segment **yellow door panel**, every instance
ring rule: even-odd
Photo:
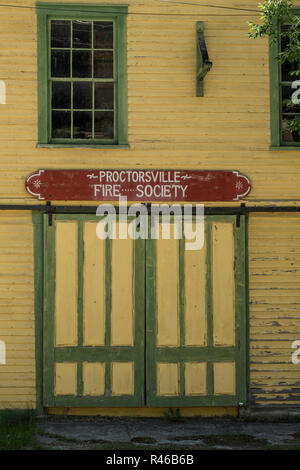
[[[215,362],[213,366],[214,374],[214,395],[222,395],[226,394],[233,395],[236,393],[236,367],[235,362]]]
[[[56,228],[56,280],[55,303],[55,330],[56,346],[77,345],[77,306],[78,280],[77,271],[78,267],[77,262],[78,243],[77,238],[77,226],[76,222],[58,222]]]
[[[134,311],[133,307],[134,289],[134,245],[133,240],[129,239],[125,240],[119,239],[115,239],[111,241],[112,247],[112,256],[111,273],[112,277],[111,300],[112,304],[111,317],[111,344],[114,346],[133,346],[134,324]]]
[[[206,377],[207,371],[207,366],[205,362],[201,363],[193,362],[186,362],[185,365],[185,391],[186,395],[191,396],[196,395],[206,395],[207,393]]]
[[[206,317],[207,313],[206,308],[206,277],[207,273],[206,264],[206,244],[202,249],[193,251],[188,249],[184,253],[184,281],[185,303],[185,344],[188,346],[202,346],[206,345],[207,337],[207,324]]]
[[[83,292],[83,322],[84,344],[88,346],[99,345],[105,345],[105,240],[99,239],[96,235],[96,222],[84,222],[84,233],[83,237],[84,243],[84,270],[83,283],[84,287]]]
[[[105,363],[99,363],[83,362],[83,394],[90,396],[98,396],[104,395],[105,391]]]
[[[76,395],[77,391],[77,363],[70,363],[64,362],[66,363],[56,363],[55,368],[55,395]]]
[[[213,300],[213,340],[215,346],[233,346],[235,343],[235,291],[234,268],[234,242],[233,227],[232,223],[227,223],[221,222],[212,224],[212,256],[213,260],[212,264],[213,286],[212,284]]]
[[[157,392],[159,396],[171,396],[178,395],[179,391],[179,372],[177,363],[157,363]]]
[[[179,345],[179,329],[178,306],[178,272],[179,268],[178,249],[178,240],[164,240],[158,239],[156,245],[157,254],[156,261],[156,280],[157,312],[157,344],[160,346],[175,346]]]
[[[112,368],[112,394],[117,396],[122,395],[134,395],[134,366],[132,362],[114,362],[111,364]]]

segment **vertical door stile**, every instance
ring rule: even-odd
[[[247,254],[246,237],[245,237],[247,220],[244,215],[240,220],[240,226],[235,228],[235,279],[236,293],[235,297],[236,321],[236,329],[237,361],[236,374],[237,393],[240,399],[240,403],[245,404],[247,399],[247,374],[246,370],[247,356],[247,295],[246,297],[247,288],[246,284],[247,280],[246,270],[247,264]]]
[[[105,333],[105,347],[110,349],[111,343],[111,240],[108,236],[105,241],[105,320],[106,324]],[[111,358],[109,357],[106,364],[105,371],[105,383],[106,385],[105,390],[105,394],[110,397],[111,391]]]
[[[44,214],[44,225],[46,229],[44,232],[44,294],[45,295],[44,302],[43,335],[44,373],[43,391],[44,403],[46,406],[50,406],[54,404],[54,378],[53,373],[55,364],[54,359],[54,333],[55,329],[54,320],[54,310],[55,300],[54,296],[55,276],[55,224],[48,226],[48,216]]]
[[[213,308],[212,285],[212,221],[208,218],[205,227],[206,251],[206,295],[207,307],[206,311],[207,331],[207,346],[209,350],[213,350]],[[207,361],[206,370],[207,390],[207,394],[209,397],[213,397],[213,390],[214,386],[213,381],[213,363],[210,357]]]
[[[157,386],[156,371],[156,365],[157,361],[156,352],[156,315],[152,313],[156,311],[156,247],[155,241],[149,237],[146,246],[146,348],[145,346],[146,354],[146,393],[145,402],[147,406],[151,406],[151,404],[155,398]],[[149,228],[149,234],[150,232],[150,226]]]
[[[84,264],[84,251],[83,228],[83,221],[79,219],[78,224],[78,253],[77,257],[78,261],[78,318],[77,322],[78,328],[77,327],[78,342],[78,346],[81,347],[83,346],[83,286],[84,278],[83,280]],[[77,365],[77,392],[78,396],[83,396],[83,376],[82,363],[80,360]]]
[[[182,225],[181,239],[179,239],[178,248],[179,252],[178,261],[178,272],[179,274],[178,279],[179,283],[178,290],[178,300],[179,306],[178,310],[179,318],[179,328],[180,346],[180,350],[183,350],[185,345],[185,320],[184,313],[185,305],[184,290],[185,284],[184,260],[184,256],[185,244],[183,236],[183,223]],[[179,364],[179,396],[185,396],[185,361],[181,360]],[[175,232],[175,226],[174,228],[174,234]]]

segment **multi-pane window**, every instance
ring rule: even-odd
[[[287,44],[288,38],[285,34],[289,28],[288,23],[280,26],[282,34],[281,39],[270,43],[270,74],[271,96],[271,145],[275,148],[281,147],[290,148],[295,148],[300,147],[300,75],[298,75],[300,65],[298,61],[292,62],[286,60],[283,62],[279,59]],[[298,15],[300,11],[295,11]]]
[[[127,144],[126,87],[126,51],[124,51],[125,39],[125,15],[128,7],[90,7],[82,6],[82,12],[77,11],[79,7],[72,11],[70,5],[68,16],[65,10],[60,11],[58,6],[57,16],[53,15],[52,4],[47,16],[45,8],[38,10],[40,35],[39,54],[40,69],[39,84],[39,140],[41,144],[71,144],[118,145]],[[46,39],[47,49],[41,39]]]

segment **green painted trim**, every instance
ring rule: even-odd
[[[181,361],[179,363],[179,388],[178,386],[179,392],[179,396],[181,397],[185,397],[185,362]]]
[[[108,359],[108,362],[121,361],[133,361],[139,356],[139,352],[135,351],[133,347],[110,347],[92,346],[94,347],[86,346],[78,346],[70,347],[67,346],[63,347],[54,347],[54,358],[55,362],[104,362]]]
[[[128,14],[128,5],[107,5],[95,4],[95,5],[80,3],[58,3],[36,2],[36,8],[38,13],[46,15],[59,13],[64,12],[69,15],[71,13],[75,18],[78,12],[78,16],[89,17],[91,13],[94,15],[102,16],[104,14]]]
[[[208,347],[213,347],[213,307],[212,284],[212,226],[211,219],[205,216],[205,229],[206,251],[206,312],[207,336],[206,343]]]
[[[105,241],[105,345],[110,347],[111,343],[111,239],[107,238]],[[111,372],[107,371],[109,382],[110,384],[110,373]]]
[[[269,147],[269,150],[278,150],[282,151],[289,150],[300,150],[300,144],[299,147],[284,145],[280,145],[282,146],[273,147]]]
[[[235,224],[234,232],[235,238],[235,300],[236,322],[236,343],[238,352],[236,362],[236,381],[237,395],[239,399],[239,403],[246,404],[247,398],[247,370],[246,363],[247,353],[246,349],[247,341],[247,319],[246,274],[246,256],[245,233],[245,216],[240,216],[240,223],[239,227]]]
[[[44,215],[44,224],[45,228],[44,235],[44,293],[45,297],[44,318],[44,324],[43,328],[44,332],[43,357],[44,369],[44,406],[52,406],[55,404],[54,395],[54,361],[55,327],[54,323],[55,301],[55,235],[55,217],[53,217],[53,224],[49,227],[47,215]]]
[[[185,343],[185,320],[184,316],[185,302],[185,280],[184,273],[185,267],[184,262],[184,258],[185,242],[183,238],[178,240],[179,250],[178,263],[179,263],[178,267],[179,277],[178,275],[179,281],[178,291],[179,311],[179,317],[180,339],[180,346],[183,346]]]
[[[146,406],[152,406],[155,399],[157,387],[156,364],[156,336],[157,332],[156,321],[156,241],[150,238],[146,242],[146,398]]]
[[[38,11],[37,32],[37,43],[38,65],[38,141],[45,144],[48,142],[48,124],[47,120],[49,104],[48,91],[48,65],[47,42],[48,34],[47,19],[45,15],[41,15]]]
[[[129,148],[128,143],[127,89],[127,34],[126,25],[128,9],[128,5],[97,5],[75,4],[54,4],[37,2],[36,7],[38,30],[38,143],[37,148]],[[116,27],[115,68],[117,72],[117,91],[115,115],[116,129],[116,134],[114,138],[116,142],[108,141],[107,145],[101,140],[94,140],[90,143],[85,141],[82,144],[73,140],[62,142],[51,141],[50,124],[50,118],[49,114],[50,106],[48,71],[50,67],[48,50],[49,46],[49,33],[48,20],[60,17],[60,19],[68,19],[70,20],[80,18],[93,20],[102,19],[115,21]]]
[[[237,351],[235,347],[194,347],[191,346],[187,347],[161,347],[157,348],[156,353],[156,357],[158,361],[163,362],[165,361],[170,362],[178,362],[183,359],[186,361],[198,361],[203,362],[204,360],[213,361],[231,360],[235,360],[237,356]]]
[[[145,399],[145,388],[144,384],[145,376],[145,363],[144,359],[145,349],[145,313],[144,315],[145,307],[145,281],[145,240],[137,239],[134,244],[134,309],[135,327],[134,331],[135,365],[134,383],[135,385],[135,395],[137,402],[140,406],[144,405]]]
[[[249,281],[249,216],[248,213],[245,217],[245,305],[246,312],[245,325],[245,334],[246,338],[245,343],[245,367],[246,371],[245,373],[246,387],[245,396],[246,394],[245,406],[248,406],[250,403],[250,345],[250,304]]]
[[[43,287],[44,272],[43,274],[44,266],[44,246],[43,242],[44,238],[43,214],[32,211],[32,218],[34,234],[34,281],[35,295],[34,300],[35,322],[35,357],[36,365],[35,363],[36,371],[36,409],[39,414],[43,413],[43,318],[44,296]]]
[[[36,148],[81,148],[79,149],[85,148],[106,149],[130,149],[130,145],[91,145],[81,144],[83,145],[75,144],[38,144],[37,143]]]
[[[77,365],[77,395],[80,397],[84,396],[83,395],[83,366],[82,362],[78,362]]]
[[[211,359],[210,361],[209,357],[206,364],[206,375],[207,385],[206,383],[207,391],[207,395],[208,397],[212,397],[214,392],[214,382],[213,363]]]
[[[281,145],[281,136],[280,113],[280,74],[279,63],[277,58],[279,51],[279,42],[269,39],[269,69],[270,91],[270,114],[271,136],[271,146],[277,146]]]
[[[78,280],[78,299],[77,316],[78,314],[77,321],[77,332],[78,336],[77,340],[79,346],[82,346],[84,341],[83,334],[83,286],[84,280],[83,276],[84,266],[84,244],[83,235],[84,237],[83,230],[83,221],[78,221],[77,236],[78,251],[77,260],[78,266],[77,264]]]
[[[283,142],[281,132],[281,116],[282,112],[281,107],[281,71],[280,62],[278,59],[278,55],[280,51],[280,41],[269,38],[269,71],[270,93],[270,120],[271,142],[270,150],[285,150],[287,149],[300,150],[300,141],[298,147],[295,142],[291,142],[289,147],[289,142]],[[274,21],[274,26],[278,30],[280,26],[278,21]],[[300,11],[299,9],[294,9],[295,15],[299,15]]]

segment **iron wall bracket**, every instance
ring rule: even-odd
[[[209,59],[209,56],[207,51],[206,44],[204,36],[204,22],[197,22],[196,25],[197,47],[196,66],[196,96],[200,97],[204,96],[204,78],[211,69],[213,64]]]

